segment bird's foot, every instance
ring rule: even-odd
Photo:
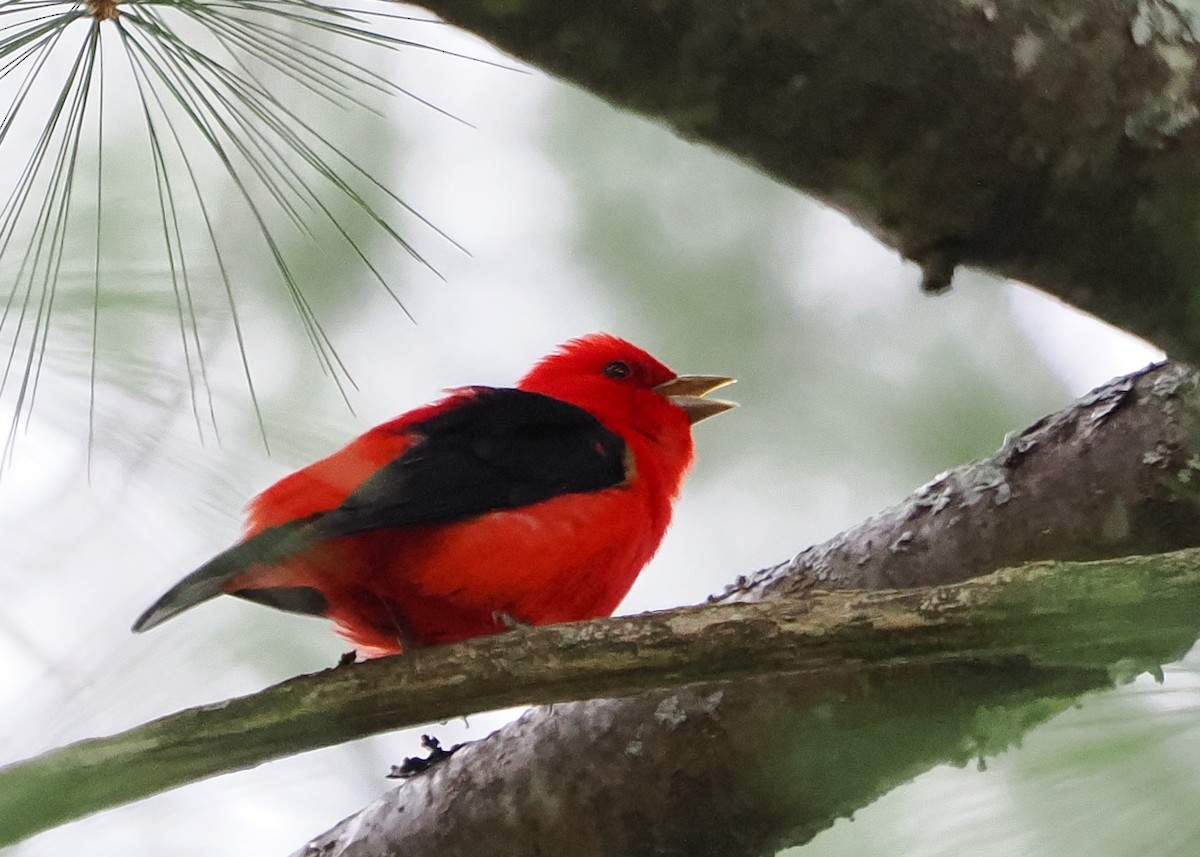
[[[506,611],[493,611],[492,616],[493,622],[497,624],[502,625],[509,630],[528,629],[534,627],[532,623],[523,621],[514,617]]]
[[[425,757],[406,757],[401,764],[392,766],[387,778],[398,779],[407,779],[424,772],[449,758],[464,745],[460,743],[454,745],[448,749],[443,748],[437,738],[429,735],[422,735],[421,742],[422,747],[428,751],[429,755]]]
[[[334,667],[334,669],[342,668],[353,664],[357,662],[358,652],[355,650],[351,650],[342,654]]]

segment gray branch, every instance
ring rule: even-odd
[[[754,857],[800,842],[932,765],[997,751],[1089,689],[1110,686],[1114,664],[1135,672],[1186,651],[1200,624],[1186,598],[1147,599],[1137,569],[1174,567],[1187,579],[1195,573],[1195,553],[1059,568],[1052,587],[1029,589],[1041,566],[1005,570],[1034,559],[1080,560],[1100,555],[1157,554],[1200,544],[1200,378],[1179,365],[1162,365],[1109,384],[1008,440],[996,455],[940,477],[907,500],[826,543],[732,587],[720,600],[757,599],[801,607],[804,626],[818,634],[833,615],[843,628],[882,632],[878,645],[818,670],[793,660],[791,674],[688,686],[684,689],[539,709],[402,786],[309,844],[297,855],[336,853],[357,857],[475,854],[481,841],[495,854],[662,855],[709,853]],[[971,616],[962,628],[938,624],[939,654],[908,649],[897,604],[917,605],[915,613]],[[985,582],[1004,603],[1022,604],[1042,619],[1002,630],[987,627],[987,611],[972,593]],[[753,658],[746,650],[717,647],[704,660]],[[891,590],[968,579],[991,571],[982,581],[904,592]],[[840,591],[847,586],[881,590],[876,594]],[[1080,587],[1073,596],[1059,586],[1069,579]],[[1067,649],[1093,652],[1093,660],[1080,660]]]
[[[727,591],[724,600],[798,595],[811,588],[877,588],[933,586],[1035,559],[1081,560],[1154,553],[1200,544],[1197,508],[1200,494],[1200,388],[1197,375],[1181,364],[1164,364],[1109,382],[1068,407],[1007,438],[1002,448],[989,458],[943,473],[902,502],[781,565],[735,583]]]
[[[1031,283],[1185,359],[1200,360],[1200,302],[1194,299],[1200,256],[1200,83],[1197,26],[1191,15],[1165,0],[760,0],[734,3],[720,0],[423,0],[421,5],[531,64],[672,128],[683,137],[713,145],[842,210],[922,267],[929,291],[944,289],[957,265],[971,265]]]

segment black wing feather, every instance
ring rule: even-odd
[[[583,409],[549,397],[519,390],[481,388],[473,397],[411,428],[422,438],[363,483],[339,507],[327,513],[273,527],[225,551],[180,581],[141,615],[132,628],[141,632],[221,593],[223,584],[252,566],[278,563],[306,550],[319,541],[383,528],[450,523],[493,511],[524,506],[562,494],[595,491],[621,484],[625,479],[625,442]],[[322,614],[327,607],[323,595],[307,586],[241,590],[234,595],[293,612]]]
[[[625,482],[625,442],[584,409],[548,396],[510,388],[482,389],[470,399],[413,427],[422,439],[363,483],[338,507],[313,522],[319,537],[330,538],[386,528],[450,523],[493,511],[521,507],[564,494],[597,491]]]

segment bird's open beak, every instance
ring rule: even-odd
[[[654,391],[664,396],[673,404],[687,412],[690,423],[694,424],[706,418],[736,407],[737,403],[725,400],[703,398],[710,392],[733,383],[735,379],[722,376],[682,375],[654,387]]]

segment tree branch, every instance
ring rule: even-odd
[[[1154,662],[1175,656],[1195,638],[1192,555],[1085,566],[1036,566],[941,590],[871,594],[814,590],[858,585],[876,587],[964,577],[1032,558],[1048,544],[1064,545],[1057,558],[1111,551],[1163,551],[1200,544],[1200,494],[1188,487],[1200,457],[1200,378],[1168,364],[1113,383],[1012,439],[995,457],[956,471],[858,528],[744,584],[733,595],[768,599],[764,604],[728,604],[534,630],[447,646],[292,680],[256,695],[174,715],[110,738],[82,742],[0,771],[0,842],[8,842],[54,823],[211,775],[378,732],[498,707],[636,693],[641,690],[764,675],[793,674],[787,686],[803,700],[822,699],[833,674],[852,684],[862,664],[876,667],[873,681],[889,687],[888,666],[920,664],[935,685],[967,663],[999,659],[1001,673],[1020,665],[1017,697],[1023,707],[1041,692],[1059,696],[1065,675],[1073,687],[1097,687],[1108,681],[1103,668],[1131,656]],[[546,728],[567,746],[604,725],[635,736],[646,702],[634,700],[556,711]],[[521,755],[508,730],[486,742],[492,753]],[[747,717],[762,716],[751,684],[727,693],[745,694]],[[1025,658],[1056,669],[1044,675],[1028,669]],[[571,783],[583,773],[555,769],[554,776]],[[833,820],[820,816],[806,820],[807,829]],[[627,785],[625,802],[646,797]],[[1046,543],[1045,528],[1052,525],[1063,531]],[[763,760],[745,754],[740,764],[751,767]],[[797,716],[812,717],[810,709],[786,707]],[[1091,542],[1097,532],[1108,540],[1103,549]],[[575,766],[596,763],[575,753]],[[905,717],[890,696],[894,717]],[[881,755],[881,771],[895,761]]]
[[[476,745],[430,776],[412,780],[312,842],[303,855],[335,846],[347,855],[468,855],[484,836],[495,853],[693,854],[697,848],[733,856],[771,854],[780,846],[808,841],[815,833],[932,765],[1002,748],[1083,691],[1108,684],[1106,672],[1085,669],[1024,669],[1010,661],[935,663],[922,659],[887,668],[832,668],[826,672],[734,683],[539,710]],[[1200,544],[1200,494],[1192,485],[1200,459],[1200,390],[1197,376],[1179,365],[1164,365],[1114,381],[1007,441],[997,455],[946,474],[893,508],[776,568],[739,582],[724,598],[825,599],[824,588],[910,586],[965,577],[1046,554],[1062,558],[1159,551]],[[1127,620],[1105,610],[1091,616],[1097,623],[1070,635],[1076,645],[1103,647]],[[1024,590],[1035,613],[1060,616],[1057,594]],[[1150,637],[1163,627],[1157,614],[1127,615],[1128,620]],[[953,598],[970,587],[933,590]],[[1078,568],[1082,570],[1123,567],[1123,562]],[[1140,597],[1136,586],[1126,592],[1131,607]],[[1000,571],[988,580],[1007,580],[1010,572]],[[980,651],[961,639],[962,652]]]
[[[1034,284],[1185,359],[1200,360],[1200,303],[1193,298],[1200,264],[1200,87],[1195,19],[1166,0],[1006,0],[807,0],[764,0],[733,4],[718,0],[423,0],[421,5],[520,58],[621,106],[668,125],[681,136],[717,147],[842,210],[922,267],[931,291],[945,286],[957,264],[976,266]]]
[[[770,612],[741,614],[737,628],[704,611],[683,611],[666,620],[677,628],[711,617],[719,622],[695,640],[698,656],[750,675],[770,665],[745,659],[762,657],[784,674],[539,710],[398,788],[305,846],[295,856],[335,853],[349,857],[474,855],[484,840],[493,854],[550,853],[577,855],[762,855],[806,841],[833,822],[939,762],[961,763],[1003,750],[1036,724],[1070,706],[1077,696],[1184,654],[1200,629],[1200,551],[1092,564],[1036,565],[933,590],[813,593],[804,602],[772,602]],[[734,642],[743,631],[771,645],[745,648]]]
[[[1064,409],[1009,437],[993,456],[943,473],[904,501],[780,565],[734,583],[723,600],[791,596],[816,588],[897,588],[936,585],[1037,559],[1084,560],[1135,554],[1151,554],[1200,545],[1200,376],[1182,364],[1160,364],[1107,383]]]
[[[624,701],[615,713],[611,702],[580,702],[533,710],[503,730],[503,739],[472,743],[426,774],[416,777],[297,851],[293,857],[411,855],[463,856],[478,854],[482,841],[490,854],[558,854],[587,857],[692,857],[696,855],[768,855],[789,844],[806,841],[833,821],[946,759],[960,764],[999,751],[1033,725],[1069,706],[1080,693],[1109,683],[1104,671],[1037,668],[1019,660],[998,662],[904,663],[881,669],[864,666],[825,672],[818,683],[780,677],[646,694]],[[556,772],[587,767],[586,776],[561,778]]]
[[[575,700],[718,680],[780,674],[809,676],[805,683],[819,685],[828,673],[847,674],[861,667],[998,662],[1028,673],[1028,663],[1068,668],[1072,676],[1087,674],[1092,688],[1115,662],[1135,659],[1153,666],[1182,655],[1200,633],[1200,553],[1186,553],[1098,565],[1037,565],[935,590],[815,593],[804,600],[706,606],[510,633],[299,677],[248,697],[185,711],[108,738],[84,741],[0,771],[0,844],[7,844],[51,824],[219,773],[247,768],[268,760],[385,731],[512,705]],[[1066,672],[1055,670],[1055,687]]]

